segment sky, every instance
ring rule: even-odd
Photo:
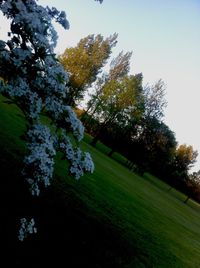
[[[183,144],[192,145],[195,150],[198,150],[199,154],[197,161],[192,171],[196,171],[200,169],[200,123],[198,119],[200,115],[200,54],[199,50],[200,46],[200,0],[104,0],[102,5],[92,0],[39,0],[38,3],[44,6],[54,6],[60,10],[64,10],[70,23],[70,29],[66,31],[59,26],[55,26],[59,36],[58,42],[55,52],[59,54],[63,53],[66,48],[77,44],[80,39],[90,34],[102,34],[105,38],[114,33],[118,33],[118,42],[116,46],[113,50],[112,57],[116,56],[121,51],[133,51],[130,74],[143,73],[144,79],[144,85],[148,83],[152,84],[161,79],[166,83],[166,99],[168,104],[165,113],[164,121],[174,133],[179,144]],[[0,15],[0,39],[5,39],[7,31],[6,21]]]

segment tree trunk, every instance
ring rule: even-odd
[[[186,205],[187,203],[190,198],[190,196],[188,196],[184,202]]]
[[[115,151],[116,150],[112,149],[111,150],[108,154],[109,157],[113,157],[112,156]]]
[[[89,143],[93,146],[95,146],[97,142],[100,138],[102,131],[106,128],[108,124],[112,124],[112,123],[114,120],[116,116],[116,114],[114,114],[110,117],[109,117],[106,119],[105,120],[101,125],[97,134],[93,139],[91,143]]]
[[[97,142],[98,142],[98,141],[100,137],[100,133],[98,133],[93,139],[90,144],[95,147]]]
[[[93,116],[96,111],[98,107],[98,105],[97,105],[94,110],[93,110],[91,114],[88,113],[88,111],[89,111],[91,107],[90,107],[85,111],[84,115],[88,114],[88,118],[89,119],[85,120],[85,126],[86,128],[90,127],[90,124],[92,120]]]
[[[170,188],[166,191],[170,192],[173,188],[171,185]]]

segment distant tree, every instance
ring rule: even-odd
[[[102,110],[102,108],[101,107],[106,100],[111,90],[107,91],[109,92],[105,92],[107,87],[108,88],[109,88],[109,84],[116,83],[116,81],[120,81],[125,75],[127,75],[130,69],[130,60],[132,53],[132,52],[123,53],[123,51],[121,51],[117,56],[117,57],[112,60],[110,64],[110,68],[108,73],[103,73],[103,75],[99,77],[94,85],[94,89],[93,93],[90,94],[90,99],[87,104],[87,111],[85,112],[91,112],[89,113],[93,116],[98,109]]]
[[[164,114],[164,108],[166,107],[167,103],[165,99],[165,95],[166,89],[165,83],[160,79],[155,84],[151,85],[147,85],[144,87],[145,109],[145,117],[148,118],[156,118],[159,120],[161,120],[163,118]]]
[[[99,34],[97,35],[90,35],[80,40],[76,47],[67,48],[63,54],[59,56],[59,60],[63,66],[66,71],[70,73],[68,84],[69,91],[66,100],[69,105],[74,105],[83,98],[85,92],[88,87],[95,81],[97,76],[101,71],[102,68],[106,63],[111,54],[112,48],[116,45],[117,41],[117,34],[114,34],[105,39]]]
[[[189,176],[190,180],[192,180],[196,182],[198,184],[200,184],[200,170],[198,171],[192,172]]]
[[[171,161],[171,165],[169,167],[171,177],[170,181],[171,185],[188,194],[189,189],[191,184],[189,181],[190,180],[190,176],[189,171],[196,161],[197,155],[198,157],[198,152],[194,150],[192,146],[184,144],[178,146],[175,151],[173,161]]]
[[[143,118],[139,123],[138,130],[134,136],[132,134],[132,139],[127,146],[127,150],[126,154],[128,159],[142,169],[150,172],[156,175],[162,176],[166,176],[166,171],[167,173],[168,166],[171,162],[174,156],[174,152],[176,149],[176,141],[174,133],[171,131],[167,125],[155,118],[146,118],[146,122]]]
[[[186,182],[187,192],[186,190],[187,197],[184,202],[185,203],[187,203],[190,198],[192,198],[199,202],[200,202],[200,171],[196,171],[198,172],[194,172],[190,174],[189,174],[188,178]]]
[[[90,94],[90,99],[87,106],[88,106],[86,113],[89,113],[89,118],[93,117],[100,122],[99,134],[95,136],[97,138],[102,131],[108,124],[108,122],[112,124],[115,120],[119,122],[119,118],[125,117],[128,113],[130,114],[131,110],[131,106],[136,93],[133,88],[137,88],[136,87],[137,80],[141,82],[142,76],[138,75],[134,77],[127,75],[129,71],[130,67],[130,60],[132,53],[130,52],[125,53],[121,51],[118,56],[111,61],[109,72],[104,74],[98,78],[94,86],[94,90],[92,94]],[[86,122],[86,126],[89,126],[88,122]],[[134,101],[136,104],[136,99]],[[95,143],[95,139],[93,142]]]
[[[165,85],[162,80],[158,80],[155,84],[151,85],[147,85],[142,89],[143,103],[143,111],[142,115],[139,120],[133,120],[132,129],[130,129],[130,138],[129,145],[127,145],[127,157],[131,162],[135,163],[142,169],[148,170],[152,172],[160,170],[163,170],[163,166],[170,149],[168,148],[174,147],[175,141],[174,135],[168,127],[162,122],[162,118],[164,114],[164,107],[166,106],[165,93]],[[161,164],[159,164],[156,169],[155,167],[158,157]],[[131,134],[132,131],[136,134]],[[161,154],[164,157],[161,159]]]
[[[198,153],[195,149],[194,151],[193,147],[190,145],[183,144],[179,146],[176,151],[176,157],[175,161],[176,169],[177,171],[184,172],[187,174],[188,172],[193,166],[196,161],[198,154]]]
[[[100,136],[102,131],[108,126],[112,125],[114,123],[120,124],[121,121],[125,123],[125,119],[129,120],[135,113],[135,115],[139,112],[137,108],[140,106],[137,104],[141,102],[141,92],[142,74],[137,74],[135,75],[125,76],[120,80],[111,80],[106,83],[103,88],[103,93],[101,97],[102,102],[95,114],[95,118],[97,118],[101,124],[101,126],[97,134],[93,140],[92,144],[95,145]]]
[[[110,64],[110,68],[108,76],[109,81],[110,80],[119,80],[128,74],[130,70],[130,61],[132,54],[132,52],[128,52],[124,53],[122,50],[117,56],[117,57],[112,60]]]

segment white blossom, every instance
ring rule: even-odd
[[[74,135],[78,140],[78,141],[82,140],[84,133],[84,127],[81,122],[77,117],[75,113],[71,108],[70,106],[65,106],[65,110],[67,113],[67,117],[66,115],[65,120],[68,124],[69,122],[72,129]]]
[[[20,227],[18,237],[19,240],[22,241],[26,238],[28,234],[38,233],[37,232],[37,228],[35,226],[35,222],[33,218],[29,221],[25,218],[21,218],[23,219],[20,219]]]
[[[90,155],[88,152],[83,153],[80,148],[73,148],[73,146],[69,138],[64,134],[64,130],[62,133],[61,143],[60,141],[60,147],[61,151],[65,154],[66,159],[69,161],[70,165],[70,174],[72,174],[75,178],[76,179],[80,179],[81,176],[83,176],[85,171],[93,173],[94,169],[94,164]]]
[[[90,153],[86,152],[84,153],[84,157],[82,161],[82,165],[86,171],[93,173],[94,171],[94,164],[91,157]]]
[[[28,139],[28,143],[27,145],[29,153],[25,158],[24,161],[25,166],[23,170],[23,174],[29,184],[32,195],[39,195],[40,191],[40,184],[42,184],[46,187],[50,185],[50,181],[53,175],[54,163],[54,158],[56,151],[54,147],[56,143],[56,139],[52,136],[50,131],[48,127],[41,124],[33,125],[33,128],[28,131],[27,135]]]

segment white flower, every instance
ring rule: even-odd
[[[33,195],[39,195],[40,191],[40,185],[42,184],[46,187],[50,185],[50,181],[53,175],[54,163],[54,158],[56,151],[54,147],[56,143],[56,139],[51,134],[49,128],[41,124],[35,124],[33,128],[29,130],[27,134],[28,138],[28,142],[27,146],[30,154],[25,157],[24,162],[25,166],[22,172],[30,186],[30,190]]]
[[[89,172],[93,173],[94,171],[94,164],[92,160],[91,155],[87,152],[85,152],[84,155],[84,159],[82,161],[82,165],[84,169],[88,172]]]
[[[21,242],[22,241],[26,238],[28,234],[38,233],[37,232],[37,228],[35,226],[35,222],[33,218],[29,221],[25,218],[21,218],[23,219],[20,219],[20,225],[21,223],[18,236],[18,238]]]
[[[79,140],[77,141],[79,141],[83,139],[84,131],[84,127],[81,122],[77,117],[73,110],[72,110],[70,106],[65,106],[65,111],[67,112],[67,116],[65,117],[65,121],[68,123],[70,123],[70,125],[73,131],[74,136]]]
[[[83,176],[85,171],[87,172],[91,172],[91,174],[94,170],[94,164],[89,153],[88,152],[84,153],[79,149],[81,148],[73,148],[73,146],[69,138],[65,134],[63,130],[62,135],[61,141],[60,143],[60,147],[61,151],[65,154],[66,159],[69,161],[70,165],[70,172],[77,180],[82,176]]]

